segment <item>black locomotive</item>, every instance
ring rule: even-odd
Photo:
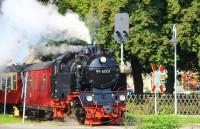
[[[58,99],[62,99],[72,93],[78,93],[79,98],[76,103],[84,110],[83,117],[87,117],[85,110],[92,110],[92,111],[95,115],[91,118],[91,112],[87,121],[86,124],[93,123],[90,119],[91,119],[95,119],[99,117],[99,123],[101,123],[101,119],[110,120],[114,123],[117,122],[111,117],[116,117],[115,115],[110,116],[107,114],[118,114],[118,118],[122,119],[122,115],[125,110],[126,89],[126,78],[125,74],[120,73],[119,64],[114,60],[112,51],[106,54],[102,45],[89,45],[78,53],[74,53],[63,55],[56,59],[54,66],[55,73],[52,79],[54,86],[53,84],[54,89],[51,91],[58,91],[53,93],[53,98]],[[98,109],[100,113],[106,115],[98,116],[94,116],[98,114]],[[62,81],[67,80],[67,84]],[[91,108],[95,105],[96,109]],[[59,77],[66,79],[59,79]],[[77,117],[81,118],[81,116]],[[123,120],[118,120],[119,121]]]

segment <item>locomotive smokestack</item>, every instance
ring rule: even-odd
[[[100,55],[104,53],[104,48],[103,44],[96,44],[96,53]]]

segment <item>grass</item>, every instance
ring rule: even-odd
[[[170,128],[171,129],[175,129],[179,127],[181,127],[188,124],[200,124],[200,117],[194,116],[178,116],[165,114],[153,115],[137,115],[129,114],[127,113],[126,117],[126,121],[135,125],[140,129],[166,129]]]
[[[180,124],[197,123],[199,123],[200,125],[200,116],[185,116],[177,115],[179,116],[171,115],[163,115],[166,116],[170,118],[172,117],[177,119]],[[138,121],[139,120],[140,121],[146,118],[149,118],[154,117],[159,115],[139,115],[127,114],[127,119],[135,120]]]
[[[22,121],[22,119],[21,118],[17,118],[11,115],[4,115],[0,114],[0,124],[4,124],[17,123],[21,123]]]
[[[179,122],[181,125],[193,123],[198,124],[200,124],[200,116],[180,116],[176,117],[179,119]]]

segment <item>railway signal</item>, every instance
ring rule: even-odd
[[[129,30],[129,15],[126,13],[118,13],[117,15],[116,13],[115,20],[115,40],[119,43],[121,44],[121,70],[123,73],[124,69],[124,62],[123,58],[124,50],[124,42],[128,40]]]
[[[126,41],[128,40],[129,26],[129,15],[126,13],[118,13],[117,15],[116,13],[115,20],[115,39],[118,43],[122,44]]]

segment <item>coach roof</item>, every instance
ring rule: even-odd
[[[33,64],[28,67],[23,70],[25,71],[35,70],[48,69],[54,62],[54,61],[50,61],[48,62],[44,62]]]
[[[20,72],[29,65],[25,64],[22,64],[24,65],[15,65],[6,67],[3,71],[6,72]]]

